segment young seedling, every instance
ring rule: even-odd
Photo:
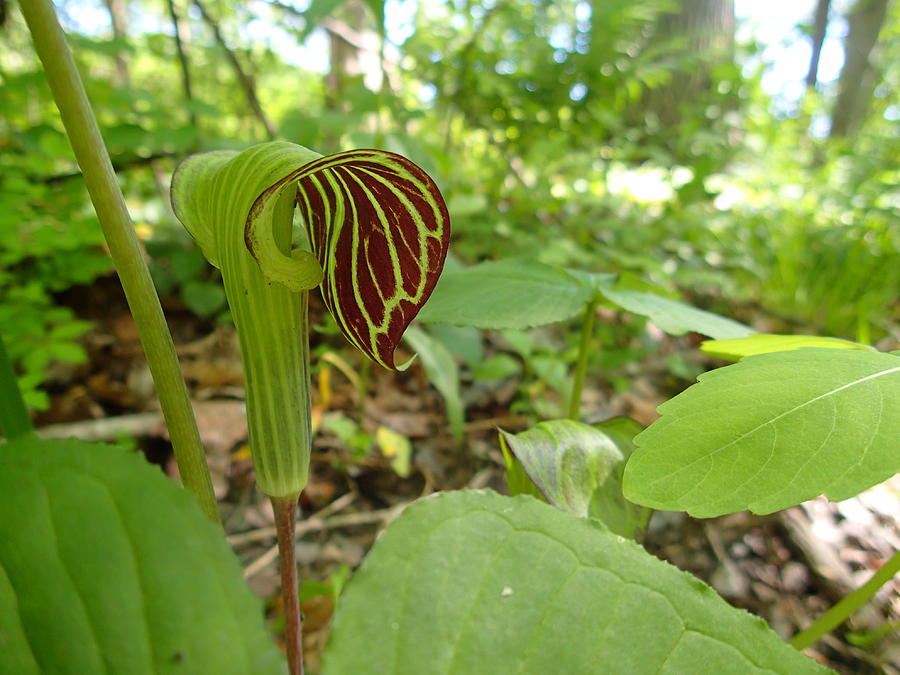
[[[293,539],[294,518],[298,497],[306,484],[310,457],[311,423],[307,305],[309,290],[320,285],[323,299],[346,338],[373,361],[388,369],[404,369],[394,363],[394,351],[406,328],[433,290],[441,271],[449,242],[449,215],[437,186],[420,168],[397,154],[376,150],[359,150],[323,157],[303,147],[282,141],[254,146],[242,152],[218,151],[193,155],[180,164],[173,179],[172,195],[175,212],[211,263],[220,268],[230,309],[238,332],[246,378],[246,401],[250,445],[259,487],[271,498],[276,520],[287,625],[287,649],[292,674],[302,672],[301,630]],[[299,209],[311,250],[291,245],[295,204]]]

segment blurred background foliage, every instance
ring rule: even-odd
[[[461,264],[515,256],[602,273],[628,273],[684,295],[693,303],[778,332],[816,332],[869,342],[896,337],[900,278],[900,134],[900,10],[891,0],[809,0],[785,44],[762,31],[760,19],[784,10],[780,3],[718,0],[301,0],[60,0],[56,1],[161,293],[177,295],[197,316],[228,321],[219,282],[175,221],[168,202],[168,182],[177,160],[190,152],[284,138],[324,152],[374,145],[405,154],[432,173],[448,200],[454,228],[452,252]],[[41,384],[52,377],[52,363],[77,363],[87,357],[78,339],[90,326],[60,301],[60,293],[112,272],[96,220],[14,1],[0,1],[0,329],[13,355],[30,405],[39,410],[49,404]],[[575,337],[562,345],[529,346],[525,366],[562,391]],[[606,349],[594,365],[610,370],[646,355],[646,348],[622,337],[642,331],[639,325],[600,328]],[[807,79],[787,95],[763,85],[781,58],[797,59],[793,45],[803,43]],[[507,355],[471,370],[511,374],[519,338],[506,336]],[[820,52],[839,64],[832,77],[818,77]],[[689,381],[696,372],[676,359],[671,371]],[[459,332],[443,332],[458,347]]]

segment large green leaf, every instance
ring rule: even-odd
[[[749,357],[740,362],[700,376],[698,383],[658,408],[662,417],[636,438],[637,448],[625,470],[625,494],[630,500],[658,509],[682,510],[704,518],[747,509],[763,514],[783,509],[823,493],[835,501],[848,498],[900,471],[900,357],[876,352],[811,348]]]
[[[0,447],[0,674],[25,675],[32,673],[147,673],[282,673],[282,661],[263,628],[261,607],[243,583],[239,565],[223,539],[221,531],[203,515],[192,496],[138,456],[121,448],[70,441],[42,441],[23,437]]]
[[[503,260],[484,263],[465,269],[445,273],[418,317],[421,321],[475,326],[484,329],[525,328],[543,325],[568,319],[583,311],[593,292],[563,270],[540,263],[517,260]]]
[[[812,347],[874,351],[871,346],[831,337],[795,335],[755,334],[747,337],[704,341],[701,345],[701,350],[708,355],[725,360],[736,361],[744,357],[759,354],[786,351],[807,347]]]
[[[718,675],[756,673],[820,673],[826,670],[781,641],[761,620],[731,607],[703,582],[651,556],[634,543],[599,528],[594,522],[567,514],[527,496],[505,497],[484,490],[441,493],[410,507],[382,535],[341,598],[323,665],[324,674],[430,674],[561,673],[714,673]]]
[[[718,339],[744,337],[754,333],[753,329],[740,323],[649,292],[626,289],[612,289],[600,287],[600,292],[612,302],[631,312],[650,318],[661,330],[673,335],[679,335],[689,332],[695,332]]]

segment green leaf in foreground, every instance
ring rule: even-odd
[[[625,494],[628,499],[654,508],[686,511],[698,517],[710,517],[746,509],[763,514],[783,509],[824,493],[832,500],[843,500],[885,480],[900,470],[900,357],[875,352],[810,348],[748,357],[740,362],[700,376],[698,383],[658,408],[662,417],[636,438],[638,447],[625,470]]]
[[[709,356],[725,360],[736,361],[744,357],[759,354],[786,351],[807,347],[813,347],[870,351],[875,351],[872,347],[858,343],[831,337],[796,335],[756,334],[747,337],[704,341],[701,345],[701,350]]]
[[[651,293],[627,289],[614,289],[600,288],[600,292],[608,299],[626,310],[649,318],[664,332],[674,335],[681,335],[688,332],[695,332],[718,339],[745,337],[754,333],[753,329],[736,321]]]
[[[511,494],[532,493],[525,481],[532,482],[546,501],[560,509],[581,517],[596,517],[617,534],[634,538],[646,523],[649,514],[647,509],[629,503],[622,497],[621,478],[627,455],[632,450],[631,437],[642,428],[631,420],[612,420],[613,436],[600,429],[572,420],[556,420],[540,423],[520,434],[510,434],[501,430],[500,437],[507,468],[507,478]]]
[[[27,436],[0,447],[0,675],[27,675],[31,673],[235,673],[281,673],[284,664],[263,628],[261,608],[244,584],[239,565],[217,529],[199,509],[194,498],[139,457],[121,448],[70,441],[41,441]]]
[[[540,263],[517,260],[503,260],[495,262],[488,262],[457,271],[449,271],[443,274],[430,298],[419,313],[418,319],[425,322],[475,326],[483,329],[526,328],[543,325],[568,319],[581,312],[593,293],[563,270]]]
[[[525,496],[512,498],[485,491],[442,492],[411,507],[384,532],[341,598],[323,666],[323,674],[406,673],[429,674],[560,673],[783,673],[792,675],[828,671],[781,641],[761,620],[731,607],[703,582],[649,555],[634,543],[600,529],[592,521],[578,518]]]

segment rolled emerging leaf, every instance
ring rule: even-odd
[[[406,328],[433,290],[442,269],[449,241],[449,215],[436,185],[418,166],[396,154],[375,150],[355,151],[324,157],[298,145],[279,142],[258,145],[240,153],[217,151],[190,156],[177,168],[171,188],[176,214],[212,264],[220,267],[230,308],[238,332],[246,378],[249,439],[260,488],[271,497],[298,495],[306,483],[310,448],[309,357],[306,330],[306,292],[321,283],[324,299],[348,340],[380,365],[395,369],[393,353]],[[291,247],[294,204],[298,205],[309,235],[312,252]]]

